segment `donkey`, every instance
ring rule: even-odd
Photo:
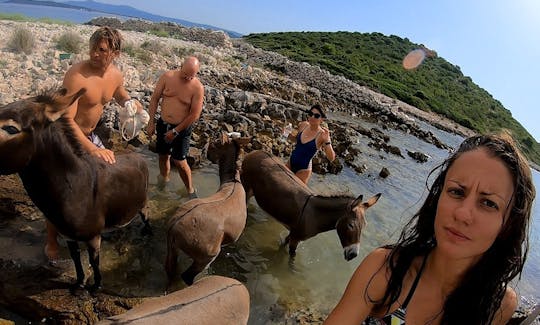
[[[258,150],[245,155],[242,166],[241,180],[246,192],[247,199],[254,195],[258,204],[261,208],[287,227],[290,231],[283,244],[289,244],[289,254],[292,259],[295,255],[298,243],[326,231],[336,229],[344,251],[344,258],[348,261],[358,256],[360,238],[362,229],[365,224],[365,211],[377,202],[381,194],[377,194],[365,202],[362,202],[363,197],[334,196],[328,197],[317,195],[310,189],[285,166],[281,160],[264,151]]]
[[[101,274],[99,270],[99,255],[102,230],[127,225],[139,212],[143,220],[146,231],[150,229],[147,219],[141,210],[147,204],[148,168],[142,157],[134,153],[117,155],[116,164],[110,165],[92,156],[84,151],[76,138],[68,121],[62,116],[71,104],[86,92],[84,88],[71,96],[67,96],[67,89],[62,89],[55,92],[50,91],[44,94],[15,102],[0,108],[0,174],[4,175],[18,173],[29,196],[46,217],[66,238],[71,257],[74,261],[77,278],[72,290],[83,288],[85,277],[81,262],[78,241],[87,242],[89,259],[94,275],[94,284],[88,288],[95,291],[101,287]]]
[[[219,164],[220,187],[216,193],[208,197],[191,200],[179,207],[168,223],[167,244],[167,255],[165,263],[165,268],[168,278],[168,287],[171,286],[176,273],[178,254],[180,249],[194,260],[191,265],[181,276],[184,282],[189,285],[193,283],[195,276],[208,267],[220,252],[222,245],[231,243],[236,241],[242,233],[246,223],[247,213],[245,191],[240,181],[238,171],[241,146],[249,143],[250,137],[229,139],[226,133],[219,140],[209,144],[207,155],[209,160]]]

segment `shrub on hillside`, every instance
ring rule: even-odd
[[[79,53],[81,48],[82,43],[84,42],[80,35],[74,32],[70,31],[63,34],[59,37],[57,41],[56,48],[62,51],[70,53]]]
[[[35,38],[33,34],[27,29],[22,27],[18,27],[13,33],[8,43],[9,48],[17,53],[23,52],[26,54],[32,53],[34,46],[35,42]]]

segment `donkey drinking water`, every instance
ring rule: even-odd
[[[181,206],[169,220],[167,239],[167,255],[165,265],[170,287],[176,273],[179,249],[193,259],[193,263],[181,276],[186,284],[191,285],[196,275],[205,269],[220,253],[221,245],[235,242],[241,234],[245,226],[247,215],[245,192],[238,175],[239,159],[241,146],[249,142],[251,138],[236,138],[232,140],[224,133],[221,139],[209,145],[207,157],[213,162],[219,164],[220,187],[216,193],[208,197],[190,200]]]
[[[84,93],[85,88],[71,96],[66,96],[66,89],[14,102],[0,109],[0,174],[4,175],[18,173],[29,196],[46,217],[67,239],[68,247],[76,269],[77,278],[74,288],[82,288],[85,277],[81,262],[77,241],[87,242],[89,258],[94,274],[94,283],[90,290],[98,289],[101,284],[101,275],[99,269],[100,235],[104,229],[125,225],[140,212],[147,230],[150,226],[141,210],[146,205],[148,170],[146,163],[139,155],[134,153],[117,155],[116,164],[110,165],[90,155],[84,151],[75,137],[72,128],[62,116],[66,109]]]
[[[285,240],[289,245],[289,253],[291,257],[295,256],[298,243],[325,231],[336,229],[344,251],[344,258],[349,261],[358,255],[361,231],[365,223],[365,210],[377,202],[381,194],[377,194],[365,202],[362,202],[362,194],[357,198],[345,196],[337,196],[327,197],[315,194],[283,164],[281,160],[264,151],[259,150],[250,153],[243,159],[241,178],[248,200],[253,194],[258,204],[261,208],[286,226],[290,231]]]

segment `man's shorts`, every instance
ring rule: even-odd
[[[96,134],[92,132],[87,137],[96,147],[101,149],[105,149],[105,147],[100,138]]]
[[[167,143],[164,137],[165,133],[178,126],[164,122],[160,117],[156,124],[156,150],[158,154],[163,155],[171,155],[173,159],[181,161],[186,159],[189,151],[190,141],[193,126],[191,125],[187,128],[179,132],[179,134],[175,137],[171,143]]]

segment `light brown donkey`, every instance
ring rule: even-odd
[[[248,143],[251,138],[239,138],[231,139],[224,133],[221,139],[209,144],[207,157],[214,163],[219,163],[220,187],[216,193],[209,197],[190,200],[181,206],[169,220],[167,238],[167,255],[165,265],[168,278],[168,288],[172,285],[176,273],[178,253],[180,249],[193,259],[193,263],[181,276],[186,284],[191,285],[196,275],[205,269],[220,253],[221,245],[235,242],[243,231],[246,223],[247,213],[244,189],[239,179],[238,169],[241,146]]]

